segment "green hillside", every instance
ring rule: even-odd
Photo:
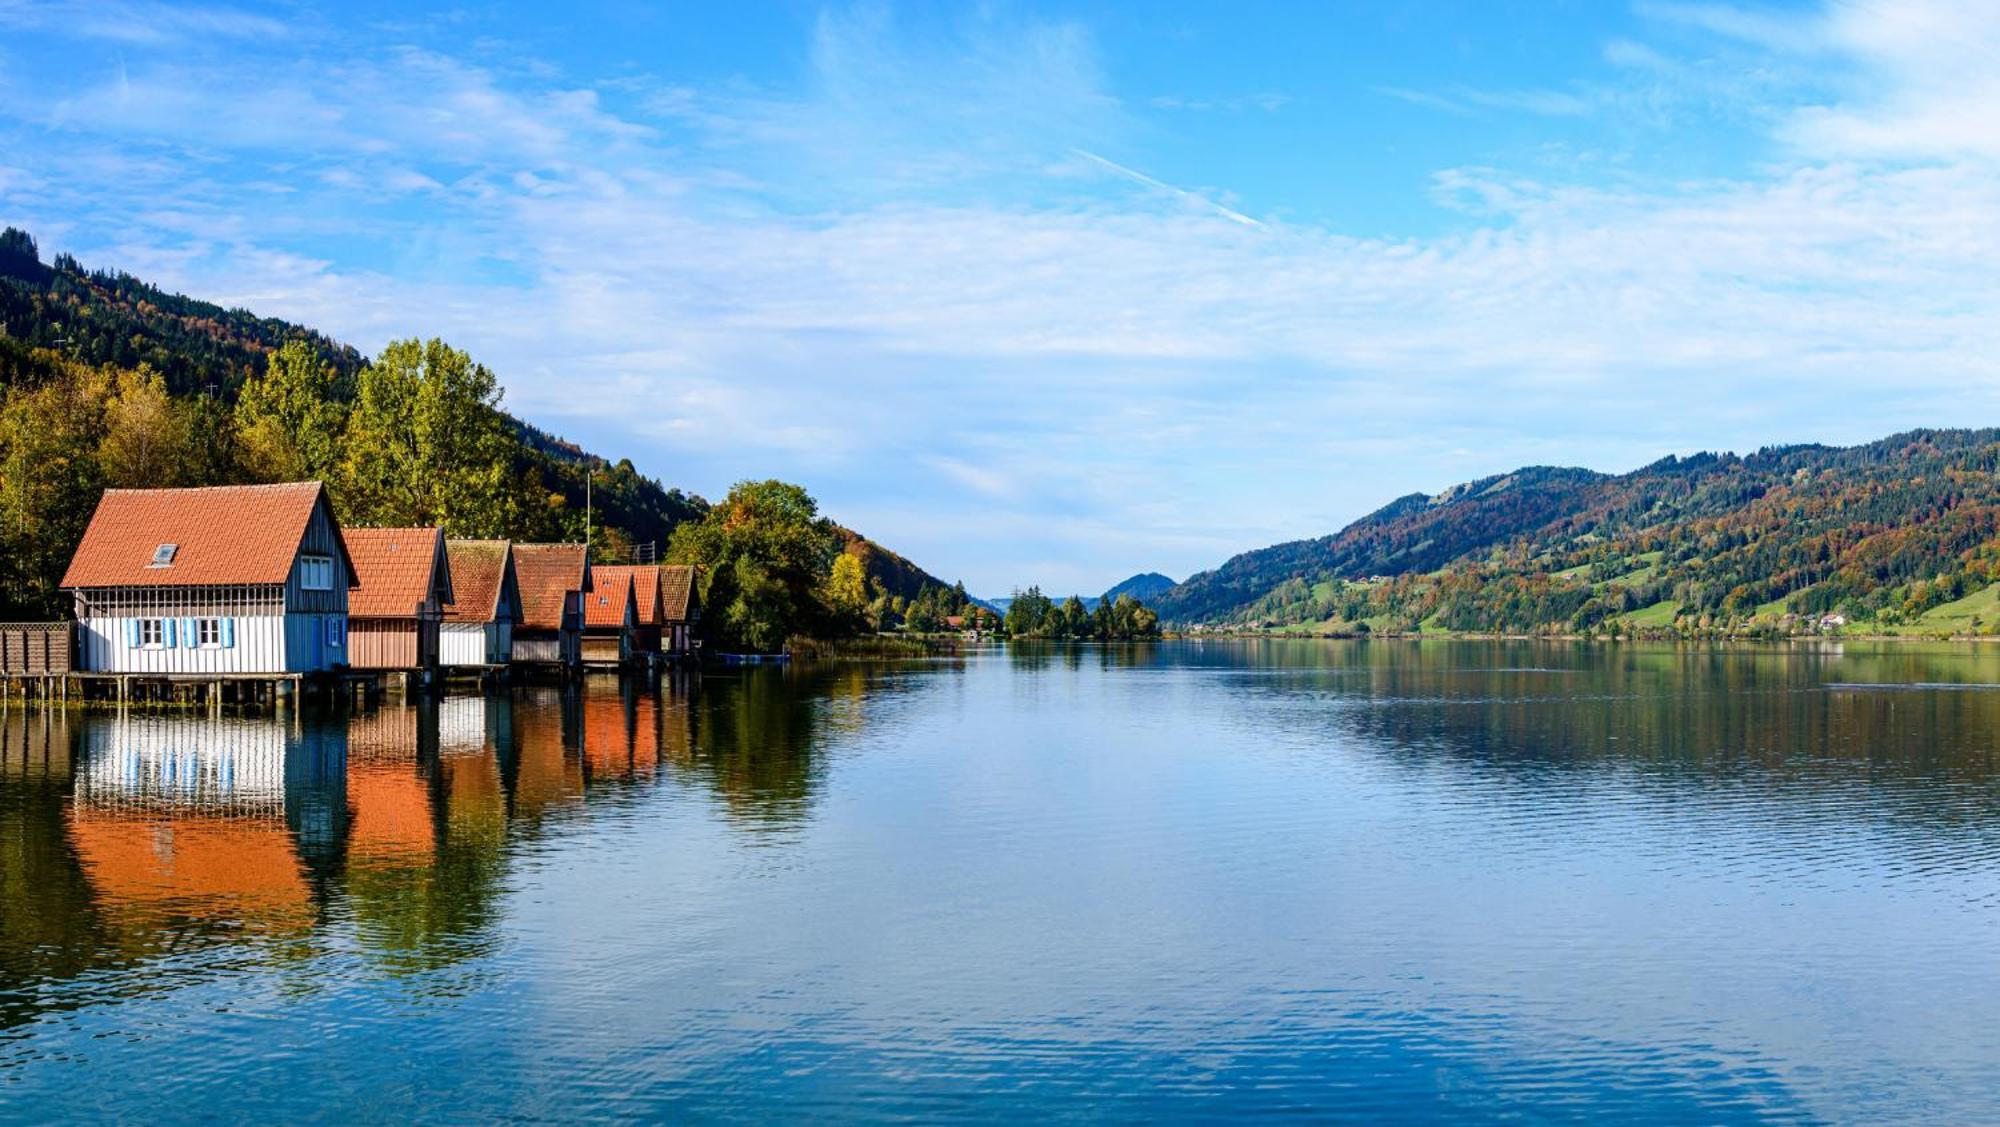
[[[1438,496],[1408,496],[1330,536],[1245,553],[1160,595],[1161,612],[1171,622],[1269,626],[1366,621],[1399,630],[1424,628],[1487,632],[1668,631],[1820,631],[1837,625],[1886,631],[1983,630],[1993,621],[1987,589],[2000,575],[2000,430],[1918,430],[1856,447],[1800,446],[1662,460],[1630,474],[1608,475],[1581,469],[1534,467],[1456,487]]]

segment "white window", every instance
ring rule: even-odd
[[[140,624],[140,643],[143,648],[161,648],[164,644],[163,619],[141,619]]]
[[[221,633],[220,620],[212,618],[197,619],[197,637],[198,645],[203,648],[219,648],[221,643]]]
[[[330,557],[320,556],[302,556],[300,562],[301,585],[304,590],[324,591],[331,590],[333,585],[333,562]]]

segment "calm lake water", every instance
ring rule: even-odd
[[[346,1120],[665,1117],[721,1120],[1336,1117],[1370,1119],[2000,1121],[2000,650],[1918,646],[1733,649],[1376,641],[994,650],[923,664],[757,672],[645,687],[606,682],[305,719],[0,715],[0,1114],[7,1118]]]

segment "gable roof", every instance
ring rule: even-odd
[[[660,608],[662,621],[670,623],[691,621],[695,601],[694,592],[695,567],[688,565],[674,565],[660,567],[662,594]]]
[[[62,580],[62,588],[187,586],[226,584],[275,585],[286,583],[316,507],[327,504],[323,485],[317,481],[286,484],[138,490],[106,489]],[[152,567],[156,554],[166,545],[174,545],[171,564]],[[351,577],[353,566],[343,545],[339,551]]]
[[[595,570],[591,592],[584,597],[585,625],[591,627],[621,627],[625,625],[632,610],[634,585],[628,567],[604,567]]]
[[[511,544],[504,540],[447,540],[446,545],[447,558],[455,599],[445,612],[445,621],[476,623],[492,622],[496,619],[500,598],[513,567]]]
[[[421,604],[435,592],[441,603],[451,603],[453,591],[442,531],[436,528],[354,528],[342,530],[343,541],[354,567],[358,588],[350,594],[349,617],[414,618]]]
[[[606,581],[621,582],[627,576],[631,580],[636,624],[653,625],[659,622],[661,583],[661,567],[652,565],[601,565],[593,569],[595,582],[601,588]]]
[[[590,572],[586,546],[579,544],[516,544],[513,549],[516,578],[521,600],[521,625],[533,629],[560,629],[563,624],[564,596],[571,591],[590,591]]]

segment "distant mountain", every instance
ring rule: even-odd
[[[1795,626],[1818,619],[1985,630],[2000,626],[2000,606],[1978,613],[2000,571],[2000,430],[1918,430],[1848,449],[1811,445],[1764,449],[1746,457],[1713,453],[1668,458],[1627,474],[1611,475],[1578,468],[1531,467],[1454,487],[1440,494],[1405,496],[1332,535],[1244,553],[1159,595],[1156,606],[1169,622],[1304,624],[1487,631],[1592,630],[1618,627],[1723,630]]]
[[[1159,594],[1177,585],[1170,577],[1156,572],[1148,572],[1135,575],[1112,587],[1092,602],[1103,601],[1113,602],[1122,595],[1129,595],[1140,601],[1151,603]]]
[[[1115,601],[1120,595],[1129,595],[1150,605],[1155,596],[1176,586],[1171,578],[1156,572],[1149,572],[1132,576],[1116,585],[1101,595],[1093,596],[1076,595],[1086,610],[1094,611],[1101,601]],[[975,599],[974,601],[1003,615],[1013,600],[1012,596],[992,599]],[[1070,596],[1051,596],[1059,604]]]

